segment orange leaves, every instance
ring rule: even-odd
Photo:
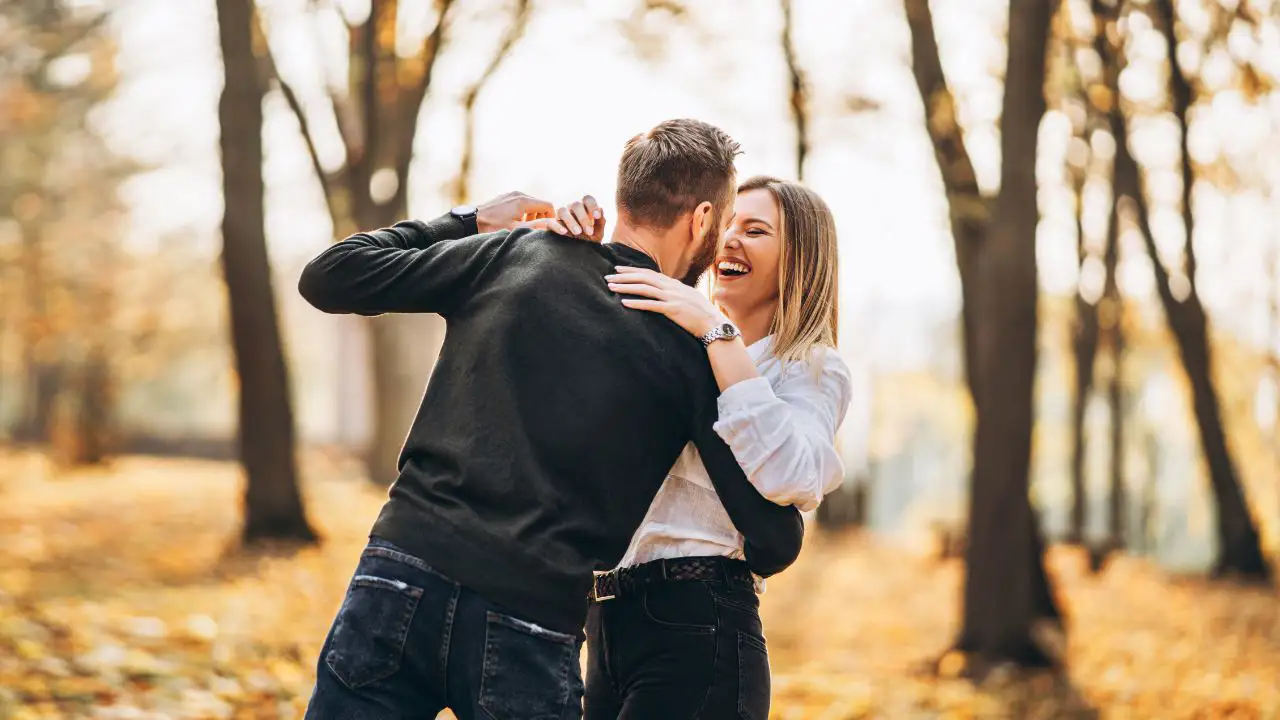
[[[123,458],[112,471],[52,477],[39,457],[7,453],[0,461],[0,718],[297,718],[310,694],[315,658],[385,491],[360,482],[351,468],[310,453],[304,460],[308,503],[328,543],[293,554],[246,555],[228,548],[238,530],[239,479],[234,466],[219,463]],[[1101,577],[1085,573],[1083,556],[1062,548],[1051,551],[1049,564],[1072,615],[1068,679],[998,668],[979,686],[963,678],[969,659],[946,651],[958,618],[960,565],[933,563],[867,538],[813,536],[797,566],[771,581],[762,603],[773,672],[774,719],[933,718],[1079,718],[1096,708],[1107,718],[1266,718],[1280,712],[1280,604],[1274,592],[1175,580],[1132,558],[1118,558]]]

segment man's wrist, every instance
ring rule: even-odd
[[[478,207],[471,205],[461,205],[451,209],[450,214],[455,220],[463,224],[464,228],[468,231],[468,235],[490,231],[483,228]]]

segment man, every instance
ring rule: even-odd
[[[747,560],[761,576],[786,568],[799,552],[804,527],[795,508],[772,505],[749,484],[728,448],[714,432],[717,387],[701,344],[663,316],[626,310],[602,278],[620,264],[647,267],[677,278],[695,277],[708,267],[732,210],[737,144],[719,129],[694,120],[672,120],[630,140],[619,165],[617,199],[619,222],[610,244],[587,243],[524,227],[467,237],[532,209],[500,200],[481,208],[460,208],[430,223],[412,221],[350,238],[320,254],[303,272],[298,289],[317,309],[335,313],[435,312],[447,319],[446,340],[398,462],[401,468],[322,651],[308,718],[429,718],[448,706],[461,718],[578,718],[581,713],[580,643],[594,572],[616,565],[667,473],[687,443],[694,442],[730,515],[747,540]]]

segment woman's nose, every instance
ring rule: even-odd
[[[731,230],[726,233],[725,232],[723,245],[725,249],[737,249],[741,247],[741,245],[736,233]]]

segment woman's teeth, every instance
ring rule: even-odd
[[[733,275],[746,275],[750,270],[745,264],[728,261],[723,261],[718,264],[717,268],[721,273]]]

